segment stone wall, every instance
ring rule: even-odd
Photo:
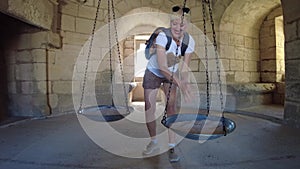
[[[286,84],[286,88],[284,117],[286,121],[289,125],[296,126],[300,127],[300,66],[299,68],[300,62],[300,30],[300,2],[297,0],[282,0],[283,11],[284,17],[285,31],[284,29],[285,35],[285,52],[286,74],[286,79],[285,77]]]
[[[41,28],[49,30],[54,29],[56,29],[56,23],[57,17],[56,18],[57,6],[58,5],[57,0],[28,0],[24,1],[18,0],[1,0],[0,5],[0,11],[6,14],[16,18],[25,22]]]
[[[274,10],[267,16],[262,24],[262,26],[260,32],[260,56],[261,62],[260,66],[261,74],[261,82],[282,82],[283,79],[282,79],[284,71],[284,52],[283,45],[282,45],[284,41],[283,28],[283,24],[279,24],[283,21],[279,19],[276,19],[277,17],[282,16],[282,9],[283,8],[279,7]],[[281,50],[282,52],[279,51]]]
[[[284,78],[285,74],[284,55],[284,36],[283,27],[284,29],[282,14],[282,8],[281,6],[274,9],[265,19],[262,24],[260,31],[260,60],[261,82],[267,83],[271,82],[276,84],[276,89],[273,94],[273,103],[280,104],[284,105],[285,87]]]
[[[84,4],[80,4],[75,0],[60,0],[55,13],[53,17],[55,21],[47,19],[52,14],[46,9],[44,21],[32,19],[27,14],[16,11],[16,16],[21,15],[31,26],[36,24],[44,29],[35,29],[35,31],[23,32],[14,40],[13,49],[6,51],[9,65],[8,72],[8,85],[11,96],[16,100],[23,98],[19,103],[19,109],[24,105],[37,105],[40,114],[49,114],[50,109],[54,114],[74,110],[74,95],[80,96],[82,89],[82,79],[85,71],[86,57],[89,50],[90,34],[93,26],[98,0],[89,0]],[[253,83],[260,82],[260,56],[259,33],[264,20],[272,10],[280,6],[280,0],[272,0],[268,1],[254,0],[237,1],[230,0],[222,1],[214,1],[214,14],[222,68],[225,73],[225,83]],[[130,43],[132,35],[145,32],[152,32],[153,28],[159,26],[169,26],[160,18],[149,16],[139,18],[144,12],[163,12],[168,13],[174,4],[181,4],[181,1],[172,1],[166,0],[162,1],[152,0],[146,1],[129,0],[125,1],[115,1],[116,13],[116,18],[125,17],[131,14],[136,14],[136,18],[128,19],[126,23],[118,22],[121,55],[124,62],[125,81],[132,81],[131,57],[132,47]],[[107,20],[107,2],[102,1],[99,16],[96,25],[97,34],[94,42],[95,46],[92,51],[88,70],[88,79],[96,81],[90,84],[87,94],[91,93],[96,89],[98,103],[109,104],[111,100],[110,88],[111,88],[109,67],[108,31],[106,26]],[[196,54],[191,61],[191,70],[200,84],[205,83],[205,69],[203,57],[203,36],[197,33],[203,26],[201,1],[192,0],[187,2],[192,12],[191,21],[194,26],[189,30],[196,42]],[[286,60],[289,67],[297,70],[294,55],[297,44],[299,21],[292,14],[284,17],[289,17],[289,22],[284,21],[287,27],[285,33],[288,51]],[[289,69],[290,73],[288,87],[291,91],[287,95],[288,105],[294,105],[295,109],[299,111],[297,96],[294,96],[292,91],[297,91],[297,76],[290,76],[296,72]],[[19,3],[9,0],[0,2],[0,10],[14,9],[10,7]],[[118,65],[116,42],[113,40],[113,64]],[[29,0],[25,2],[37,3],[43,7],[46,0],[40,1]],[[29,110],[22,115],[39,115]],[[209,80],[216,83],[215,76],[212,72],[213,78]],[[35,12],[35,4],[29,7]],[[54,0],[47,2],[56,5]],[[209,30],[209,36],[211,39],[211,31]],[[282,71],[275,72],[282,75]],[[18,106],[12,103],[13,108]],[[297,1],[287,3],[299,3]]]

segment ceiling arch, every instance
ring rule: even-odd
[[[253,37],[258,37],[259,35],[259,31],[261,24],[267,15],[274,9],[281,5],[281,4],[280,0],[270,0],[266,1],[258,0],[234,0],[229,3],[226,4],[229,5],[225,10],[223,14],[220,19],[220,31],[224,31],[230,33],[240,34]]]

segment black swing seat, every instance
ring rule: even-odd
[[[134,108],[130,106],[103,105],[99,105],[95,106],[92,106],[81,109],[78,114],[86,117],[91,120],[95,121],[104,122],[111,122],[120,120],[124,118],[132,112],[134,111]]]
[[[194,140],[209,140],[218,138],[226,135],[232,132],[233,132],[236,127],[236,126],[235,122],[225,117],[209,116],[201,114],[186,114],[182,113],[184,114],[178,114],[172,115],[167,117],[165,123],[163,123],[164,126],[171,129],[176,133],[186,138]]]

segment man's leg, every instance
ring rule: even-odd
[[[151,138],[151,141],[147,146],[143,153],[147,155],[160,148],[157,146],[156,129],[156,119],[155,115],[156,107],[156,97],[158,90],[159,89],[144,89],[145,110],[145,114],[146,124],[149,134]]]
[[[155,138],[156,136],[156,123],[155,119],[156,103],[156,97],[158,90],[159,89],[144,89],[145,108],[145,113],[146,123],[149,133],[149,134],[151,138]]]
[[[170,85],[169,83],[165,83],[164,86],[164,92],[166,96],[166,99],[170,99],[168,101],[167,114],[168,116],[176,114],[177,110],[177,95],[176,90],[177,92],[177,87],[173,84],[170,91],[169,87]],[[179,157],[175,152],[175,149],[174,149],[176,145],[175,134],[171,129],[168,129],[169,141],[169,146],[170,150],[169,151],[169,158],[170,162],[175,162],[179,161],[180,158]]]

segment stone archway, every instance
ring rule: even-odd
[[[220,34],[220,43],[221,49],[220,54],[222,58],[226,59],[229,65],[227,72],[227,77],[229,81],[234,82],[243,83],[256,82],[260,82],[259,61],[260,61],[259,48],[259,35],[260,27],[263,21],[269,12],[280,4],[280,0],[266,1],[261,1],[257,0],[253,1],[249,0],[242,3],[236,0],[231,2],[224,12],[220,20],[219,28]]]

